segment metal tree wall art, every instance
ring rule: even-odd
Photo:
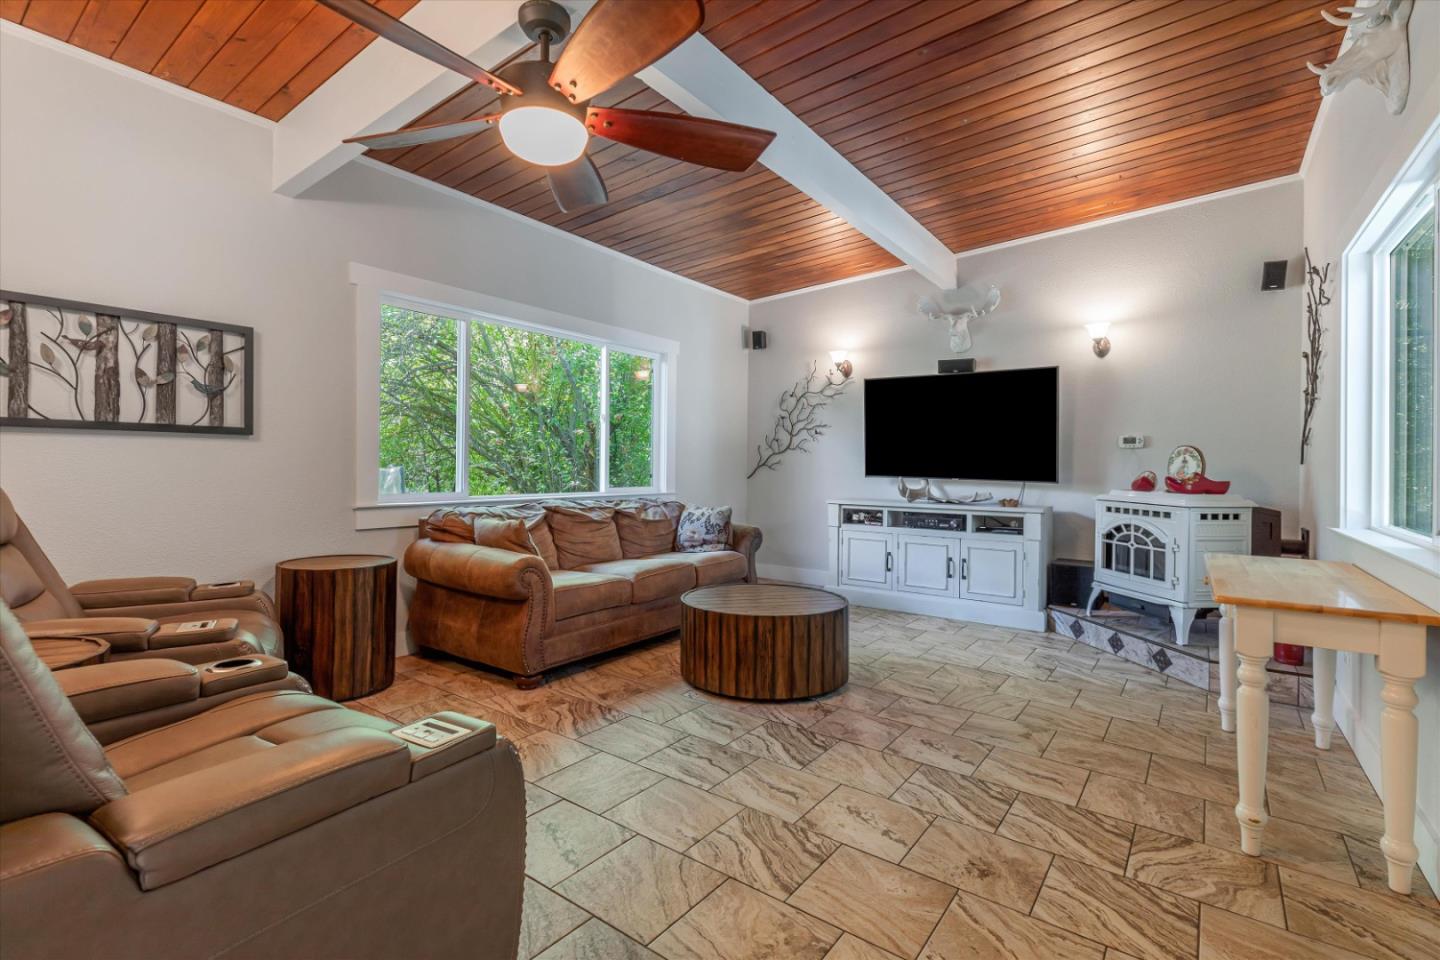
[[[0,290],[0,378],[4,383],[6,402],[0,425],[47,428],[65,427],[250,435],[253,404],[253,329]]]
[[[1303,395],[1304,401],[1300,455],[1300,464],[1305,464],[1306,450],[1311,438],[1311,422],[1318,395],[1318,389],[1322,360],[1323,339],[1326,331],[1322,323],[1322,309],[1331,303],[1331,297],[1326,289],[1329,279],[1330,264],[1326,263],[1323,268],[1315,267],[1306,248],[1305,254],[1305,269],[1307,281],[1306,304],[1306,320],[1307,348],[1301,353],[1305,366]]]
[[[799,381],[791,388],[781,393],[779,399],[779,413],[771,432],[756,449],[757,462],[746,478],[752,478],[762,469],[777,470],[784,454],[791,452],[808,452],[815,442],[830,426],[819,419],[819,414],[830,401],[841,394],[852,381],[834,372],[829,372],[822,378],[817,372],[817,365],[812,362],[807,377]]]
[[[1322,10],[1320,15],[1329,23],[1347,28],[1348,44],[1334,62],[1322,68],[1307,62],[1307,67],[1318,76],[1322,95],[1327,96],[1340,90],[1357,79],[1375,86],[1385,97],[1389,111],[1393,116],[1402,113],[1409,96],[1409,72],[1408,24],[1415,0],[1375,0],[1373,4],[1344,6],[1337,8],[1349,18],[1341,18]]]

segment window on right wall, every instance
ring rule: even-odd
[[[1376,525],[1390,534],[1431,543],[1437,540],[1437,430],[1436,188],[1432,182],[1396,222],[1377,252],[1374,274],[1377,294],[1375,373],[1378,451],[1375,459]]]
[[[1440,572],[1440,416],[1440,333],[1437,329],[1437,275],[1440,271],[1437,255],[1437,184],[1440,180],[1440,124],[1437,120],[1345,251],[1338,292],[1342,308],[1340,347],[1342,362],[1342,503],[1340,531],[1424,569]]]

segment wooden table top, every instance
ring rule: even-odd
[[[1326,561],[1209,553],[1206,558],[1208,577],[1216,602],[1223,604],[1318,613],[1357,618],[1440,626],[1440,613],[1386,584],[1352,564]]]
[[[682,603],[693,608],[711,612],[755,616],[800,616],[835,612],[849,606],[845,597],[819,589],[804,587],[764,584],[733,583],[693,589],[682,596]]]
[[[71,667],[101,663],[110,649],[110,644],[103,639],[90,637],[58,637],[32,639],[33,648],[43,663],[53,671]]]
[[[278,562],[276,567],[294,570],[327,570],[360,569],[381,566],[396,562],[395,558],[386,555],[350,554],[337,554],[294,558]]]

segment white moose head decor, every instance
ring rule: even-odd
[[[921,297],[918,304],[919,312],[928,319],[945,321],[950,329],[950,347],[953,353],[964,353],[972,347],[972,338],[969,328],[969,323],[994,311],[1000,302],[1000,290],[992,284],[985,292],[971,284],[957,289],[942,291],[935,295]]]
[[[1409,78],[1408,25],[1415,0],[1377,0],[1373,5],[1340,6],[1339,11],[1349,15],[1347,20],[1322,10],[1321,15],[1329,23],[1347,28],[1349,42],[1334,62],[1322,68],[1307,63],[1307,67],[1318,76],[1322,94],[1327,96],[1342,89],[1354,80],[1359,79],[1376,87],[1385,95],[1390,114],[1398,116],[1404,109],[1408,98]]]

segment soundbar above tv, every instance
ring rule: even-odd
[[[1058,367],[1041,367],[976,373],[874,378],[864,380],[865,470],[866,476],[1016,482],[1058,482]]]

